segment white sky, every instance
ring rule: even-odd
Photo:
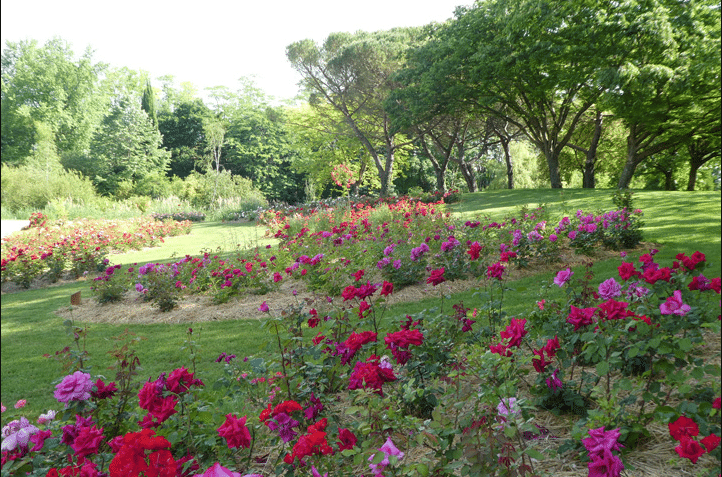
[[[164,75],[174,75],[177,86],[181,81],[190,81],[202,93],[204,88],[222,85],[236,91],[240,76],[254,76],[257,84],[268,94],[279,100],[296,96],[299,77],[286,60],[285,47],[293,42],[308,38],[321,42],[330,32],[363,30],[368,31],[386,30],[395,27],[424,25],[434,21],[441,22],[453,16],[455,6],[470,4],[473,0],[357,0],[353,2],[341,2],[337,0],[233,0],[229,1],[207,0],[198,2],[157,0],[109,2],[94,0],[4,0],[0,3],[2,48],[9,41],[35,39],[42,45],[48,39],[57,36],[69,42],[77,58],[89,46],[94,50],[93,61],[109,63],[111,67],[124,67],[149,72],[157,88],[160,84],[154,79]]]

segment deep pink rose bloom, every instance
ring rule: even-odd
[[[77,371],[70,375],[64,377],[62,381],[57,385],[53,396],[60,402],[66,403],[73,400],[83,401],[89,399],[93,384],[89,374]]]
[[[225,438],[229,449],[232,448],[249,448],[251,443],[251,436],[246,424],[246,415],[239,419],[234,415],[228,414],[227,413],[225,423],[218,428],[218,435]]]
[[[221,464],[217,462],[202,474],[197,474],[193,477],[241,477],[241,474],[237,472],[234,472],[220,465]]]
[[[38,433],[34,434],[30,437],[29,441],[35,444],[30,450],[32,452],[37,452],[43,450],[45,440],[52,436],[52,431],[48,430],[40,430]]]
[[[82,427],[78,435],[73,442],[71,446],[74,449],[77,456],[85,456],[97,453],[98,449],[104,438],[103,433],[103,428],[99,429],[95,426],[90,427]]]
[[[680,443],[675,449],[679,456],[685,458],[689,459],[692,463],[696,463],[700,456],[704,454],[705,450],[698,441],[685,437],[680,440]]]
[[[571,308],[570,314],[568,315],[567,322],[574,325],[574,331],[578,331],[582,327],[589,325],[593,323],[593,318],[596,308],[587,308],[581,309],[576,307],[572,305]]]
[[[98,390],[94,391],[91,391],[91,396],[97,399],[105,399],[114,396],[118,390],[114,381],[106,385],[100,377],[95,384]]]
[[[498,263],[493,264],[487,268],[487,278],[495,278],[499,280],[502,279],[505,268],[501,263],[497,262]]]
[[[558,285],[560,287],[567,283],[574,273],[574,271],[573,273],[569,267],[565,270],[559,271],[554,279],[554,284]]]
[[[616,297],[621,295],[621,285],[617,283],[614,278],[609,278],[601,283],[598,288],[598,293],[600,297],[606,300]]]
[[[689,305],[683,303],[681,294],[681,290],[675,290],[672,296],[667,298],[665,303],[660,304],[660,310],[661,314],[665,315],[674,314],[680,316],[682,316],[689,312],[691,308]]]
[[[525,329],[526,319],[520,319],[512,318],[510,324],[506,328],[506,329],[500,332],[501,338],[509,340],[507,345],[509,348],[513,347],[517,347],[521,344],[522,338],[529,332]]]
[[[166,381],[166,389],[173,393],[180,394],[189,390],[190,386],[202,387],[204,385],[202,381],[194,378],[194,374],[188,371],[185,367],[181,367],[172,371]]]

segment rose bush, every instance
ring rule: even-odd
[[[209,253],[163,266],[165,283],[180,293],[216,293],[228,289],[247,290],[249,273],[273,283],[288,276],[305,277],[311,267],[345,269],[338,296],[329,296],[323,307],[299,301],[282,311],[265,302],[260,311],[270,339],[256,355],[230,348],[215,360],[227,373],[217,383],[207,383],[183,366],[137,382],[138,358],[129,345],[114,351],[119,364],[114,382],[89,373],[86,359],[80,360],[58,384],[57,398],[67,407],[32,424],[21,408],[8,412],[9,422],[3,426],[2,475],[223,475],[456,475],[535,475],[540,461],[562,455],[583,463],[591,475],[618,475],[626,466],[624,454],[645,440],[650,424],[670,426],[669,456],[679,465],[697,465],[713,471],[720,461],[719,364],[702,355],[706,332],[719,333],[720,278],[705,278],[705,256],[680,254],[672,264],[657,263],[653,252],[620,264],[616,277],[604,276],[597,287],[591,265],[584,274],[562,269],[549,287],[563,287],[564,300],[543,295],[525,316],[506,317],[502,301],[509,294],[508,269],[545,259],[532,244],[555,243],[535,212],[500,224],[456,223],[444,214],[415,204],[393,203],[385,223],[374,224],[366,207],[354,207],[345,221],[285,234],[279,249],[222,259]],[[473,310],[458,302],[446,311],[442,305],[398,320],[384,318],[386,298],[394,293],[395,283],[382,277],[376,264],[385,257],[425,264],[420,279],[434,291],[457,270],[478,278],[479,294]],[[544,409],[577,414],[570,438],[552,454],[541,453],[533,442],[551,435],[534,417]],[[457,264],[445,254],[459,249],[465,264]],[[138,274],[145,277],[162,264],[153,264]],[[578,230],[572,218],[557,222]],[[140,292],[151,289],[140,277]]]

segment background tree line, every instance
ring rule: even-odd
[[[446,23],[385,31],[330,34],[321,45],[306,39],[287,46],[287,58],[302,77],[300,99],[279,106],[249,79],[241,78],[236,91],[226,87],[208,88],[205,101],[191,83],[176,85],[173,76],[160,77],[154,86],[146,73],[94,62],[90,49],[77,58],[64,40],[7,42],[2,55],[2,167],[26,168],[40,182],[65,177],[108,197],[159,196],[204,191],[208,204],[237,187],[261,192],[270,201],[296,202],[343,192],[332,180],[333,167],[344,164],[353,174],[353,193],[406,193],[411,186],[429,190],[564,186],[580,187],[719,188],[720,171],[720,5],[707,0],[628,0],[624,2],[527,0],[486,0],[456,10],[454,18]]]

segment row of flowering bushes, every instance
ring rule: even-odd
[[[453,280],[482,276],[497,254],[507,266],[526,267],[534,263],[554,263],[564,250],[595,250],[601,248],[633,248],[640,242],[640,211],[629,212],[625,209],[599,214],[586,214],[580,211],[574,216],[551,223],[544,208],[521,212],[519,217],[511,217],[502,222],[460,221],[439,209],[444,204],[427,204],[402,198],[373,203],[366,201],[348,202],[336,208],[315,209],[307,216],[298,210],[292,215],[278,215],[270,222],[275,228],[270,231],[280,242],[278,249],[237,253],[223,257],[206,253],[201,257],[188,256],[174,263],[149,265],[138,270],[135,265],[119,272],[117,266],[108,267],[95,281],[93,289],[101,303],[123,299],[125,291],[134,289],[165,312],[172,309],[182,294],[202,293],[211,295],[217,304],[247,293],[262,294],[278,289],[283,279],[292,278],[305,281],[309,290],[330,296],[339,296],[344,288],[360,278],[357,271],[362,270],[368,280],[392,282],[397,289],[421,282],[429,270],[444,268],[446,279]],[[502,273],[498,266],[494,274]]]
[[[445,268],[429,270],[423,278],[440,293],[440,306],[397,321],[384,319],[385,300],[396,291],[393,282],[364,280],[367,270],[357,269],[353,282],[321,310],[300,302],[282,311],[264,302],[258,310],[269,317],[263,322],[272,339],[258,354],[237,358],[246,351],[230,348],[215,359],[227,374],[211,387],[184,366],[138,382],[137,338],[125,334],[111,353],[118,359],[114,381],[91,375],[82,354],[70,362],[70,373],[57,383],[54,396],[65,409],[42,414],[35,425],[18,410],[2,428],[2,475],[62,476],[222,476],[261,475],[366,476],[539,475],[547,461],[566,459],[586,464],[590,476],[620,476],[625,468],[633,471],[628,452],[643,446],[652,426],[669,428],[669,471],[695,465],[712,476],[718,473],[720,458],[720,351],[705,349],[706,333],[720,333],[719,308],[720,278],[705,278],[706,256],[680,253],[672,264],[656,263],[654,250],[635,261],[622,261],[616,274],[594,287],[592,266],[581,279],[569,269],[561,270],[547,287],[563,287],[567,297],[554,301],[544,292],[524,317],[506,317],[500,297],[512,292],[507,285],[508,270],[500,252],[479,277],[479,299],[469,308],[460,302],[445,310],[441,284],[447,280]],[[557,439],[535,419],[544,410],[578,415],[570,437],[548,452],[535,444],[540,439]],[[186,346],[194,357],[193,329],[188,330]]]
[[[108,263],[106,257],[110,253],[155,246],[163,242],[164,237],[190,233],[191,221],[175,222],[163,222],[146,217],[123,220],[79,220],[71,222],[49,223],[42,217],[35,213],[31,219],[31,227],[27,230],[2,239],[1,278],[3,283],[10,281],[26,288],[37,278],[44,277],[55,283],[67,271],[76,279],[86,272],[97,272],[105,269]]]

